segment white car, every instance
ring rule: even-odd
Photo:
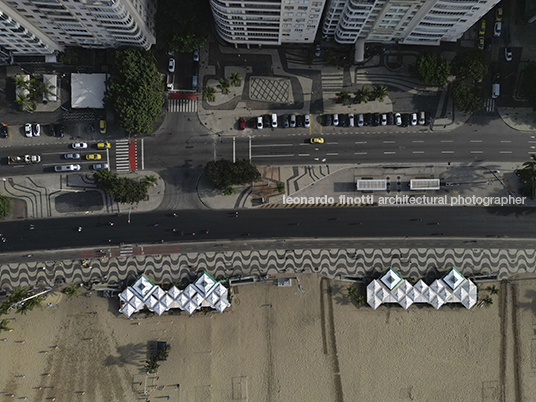
[[[311,127],[310,126],[310,118],[308,114],[306,115],[304,115],[304,126],[307,128]]]
[[[426,123],[425,112],[423,111],[422,110],[419,114],[419,125],[424,125],[422,126],[426,125]]]
[[[505,58],[507,62],[508,62],[512,61],[513,57],[512,52],[510,48],[506,47],[505,50]]]
[[[33,136],[40,136],[40,124],[36,123],[37,124],[33,124],[32,127]]]
[[[395,123],[397,126],[401,126],[402,124],[401,114],[400,113],[396,113],[395,116]]]
[[[263,129],[263,119],[262,117],[258,117],[257,120],[257,129]]]
[[[413,126],[417,125],[418,122],[417,113],[412,113],[411,116],[411,125]]]
[[[175,59],[170,57],[168,65],[168,69],[170,73],[174,73],[175,71]]]
[[[494,36],[496,37],[500,37],[501,33],[502,26],[502,22],[498,21],[500,22],[495,22],[494,29]]]
[[[198,62],[199,62],[199,49],[195,49],[193,53],[193,61]]]
[[[383,126],[387,125],[387,114],[382,114],[381,117],[381,125]]]
[[[354,127],[354,115],[351,113],[349,113],[348,116],[348,126],[350,127]]]
[[[87,149],[88,147],[87,143],[73,143],[72,146],[73,149]]]
[[[364,125],[364,118],[363,114],[359,114],[357,120],[357,126],[359,127],[363,127]]]
[[[107,163],[103,163],[101,164],[96,164],[92,165],[92,168],[95,170],[104,169],[108,169],[108,165]]]
[[[33,130],[32,128],[32,124],[30,123],[26,123],[25,126],[25,136],[28,137],[32,137]]]
[[[80,165],[59,165],[54,168],[56,172],[76,171],[78,171],[82,168],[81,167]]]
[[[296,115],[294,114],[293,113],[290,117],[290,126],[291,128],[295,128],[296,126]]]
[[[277,114],[272,114],[271,116],[271,120],[272,128],[277,128],[278,124],[277,118]]]
[[[339,121],[338,114],[333,114],[333,124],[334,126],[338,126],[339,125]]]

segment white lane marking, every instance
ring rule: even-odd
[[[441,143],[452,143],[455,141],[451,140],[442,140]]]
[[[441,151],[441,153],[449,153],[450,154],[455,152],[453,151]]]
[[[395,141],[383,141],[384,144],[395,143]]]
[[[509,151],[500,151],[501,154],[504,154],[502,153],[506,154],[510,154],[513,152]]]
[[[355,142],[355,144],[365,144],[368,142],[364,141],[359,141],[361,142]]]
[[[423,154],[426,152],[422,151],[413,151],[413,154]]]
[[[325,144],[330,145],[336,145],[339,143],[337,142],[328,142]]]
[[[396,152],[384,152],[384,154],[396,154]]]
[[[499,142],[503,143],[510,143],[513,141],[507,140],[503,140]]]
[[[254,147],[280,147],[289,146],[293,146],[293,144],[269,144],[265,145],[252,145],[252,149]],[[305,144],[301,144],[299,145],[303,145]]]
[[[474,143],[482,143],[482,140],[472,140],[469,142]]]
[[[338,156],[338,153],[326,153],[327,156]]]
[[[295,155],[293,154],[282,154],[280,155],[252,155],[252,157],[261,158],[269,158],[286,157],[291,157]]]
[[[310,154],[298,154],[298,156],[302,156],[307,157],[305,156],[310,156]]]
[[[424,143],[424,141],[420,140],[416,140],[412,141],[412,143]]]
[[[483,151],[470,151],[470,153],[483,153]]]
[[[355,152],[354,155],[365,155],[368,153],[366,152]]]

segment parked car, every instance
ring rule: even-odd
[[[271,124],[272,128],[277,128],[278,125],[277,114],[276,115],[275,113],[271,115]]]
[[[378,113],[374,113],[373,116],[372,122],[372,126],[378,126],[380,123],[380,114]]]
[[[87,143],[73,143],[72,146],[73,149],[87,149]]]
[[[199,62],[199,49],[195,49],[193,52],[193,61],[198,62]]]
[[[92,167],[94,170],[104,169],[108,169],[108,164],[104,163],[100,164],[93,164]]]
[[[500,84],[498,83],[493,83],[492,86],[492,93],[491,97],[494,99],[498,98],[500,95]]]
[[[513,57],[513,55],[511,49],[508,47],[506,47],[505,50],[505,60],[508,62],[512,61]]]
[[[262,117],[258,117],[257,119],[257,123],[256,128],[259,129],[263,129],[263,119]]]
[[[8,126],[6,124],[2,123],[1,125],[0,123],[0,137],[4,138],[8,138],[9,135],[8,130]]]
[[[40,136],[40,124],[38,123],[36,123],[32,125],[32,130],[33,136]]]
[[[485,38],[483,36],[479,36],[478,43],[478,49],[480,50],[484,50],[485,44]]]
[[[431,116],[429,112],[425,112],[425,125],[427,126],[431,125]]]
[[[489,37],[487,39],[486,37],[484,44],[484,48],[485,52],[490,52],[492,49],[492,39],[493,38]]]
[[[271,126],[271,115],[267,114],[268,115],[264,115],[264,121],[263,119],[264,125],[264,127],[268,127],[267,128]]]
[[[502,28],[502,22],[498,21],[500,22],[496,22],[494,26],[494,36],[496,37],[500,37]]]
[[[246,121],[245,118],[239,118],[239,128],[240,130],[244,130],[246,125]]]
[[[411,125],[414,126],[418,124],[418,120],[417,113],[412,113],[411,116]]]
[[[304,115],[304,126],[307,128],[311,127],[310,126],[310,118],[308,114],[306,115]]]
[[[296,116],[297,115],[294,114],[290,115],[290,126],[291,128],[295,128],[296,126]]]
[[[321,53],[321,49],[320,45],[316,45],[315,52],[315,57],[320,57]]]
[[[102,134],[106,134],[107,129],[107,125],[105,120],[101,119],[99,125],[101,135]]]
[[[485,35],[486,27],[486,21],[484,20],[482,20],[480,24],[479,35],[483,36]]]
[[[102,156],[99,154],[89,154],[85,156],[86,160],[98,160],[102,159]]]
[[[63,138],[64,136],[64,126],[61,124],[58,124],[54,125],[54,134],[56,137]]]
[[[326,114],[325,116],[324,125],[327,126],[331,126],[332,124],[332,118],[331,114]]]
[[[359,127],[363,127],[364,125],[364,118],[363,114],[359,114],[357,118],[357,126]]]
[[[495,16],[495,20],[498,22],[502,21],[503,13],[503,9],[501,8],[497,8],[496,11]]]
[[[338,126],[339,125],[341,127],[346,127],[346,118],[345,114],[338,114],[339,122]]]
[[[80,159],[80,154],[76,153],[67,153],[69,154],[65,154],[64,157],[66,159]]]
[[[348,126],[350,127],[354,127],[354,115],[351,113],[349,113],[348,116]]]
[[[339,119],[338,114],[333,114],[333,124],[334,126],[338,126],[339,124]]]
[[[401,115],[400,113],[396,113],[395,116],[395,122],[397,126],[401,126],[402,124],[402,120]]]
[[[402,127],[408,127],[408,126],[410,123],[410,115],[406,113],[402,114]]]
[[[289,116],[287,115],[283,115],[282,118],[282,124],[284,128],[289,128],[290,124],[289,123]]]
[[[419,125],[426,125],[425,113],[426,112],[423,111],[419,112]]]
[[[168,64],[168,70],[170,73],[174,73],[175,71],[175,60],[174,58],[170,58]]]
[[[303,127],[304,125],[304,116],[300,115],[296,115],[296,126],[299,127]]]
[[[364,120],[365,126],[371,126],[373,123],[373,118],[372,114],[368,113],[367,113],[365,114],[364,115]]]
[[[108,142],[101,142],[97,143],[97,148],[100,149],[107,149],[111,148],[111,144]]]
[[[31,133],[33,132],[32,128],[32,124],[30,123],[26,123],[25,126],[25,136],[28,137],[32,137],[33,134]]]
[[[74,171],[78,171],[81,169],[80,165],[59,165],[54,168],[56,172],[63,172]]]
[[[395,124],[395,120],[394,115],[393,113],[388,113],[387,116],[387,124],[389,125],[393,125]]]
[[[382,114],[381,117],[381,125],[383,126],[387,125],[387,114]]]

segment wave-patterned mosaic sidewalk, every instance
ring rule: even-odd
[[[68,283],[75,283],[106,280],[112,282],[124,281],[130,276],[134,278],[144,272],[159,283],[186,281],[195,279],[201,271],[205,270],[218,280],[239,275],[243,276],[261,274],[284,274],[304,272],[317,273],[333,278],[354,277],[366,277],[372,279],[390,266],[406,278],[435,278],[454,265],[465,277],[484,275],[496,275],[500,279],[519,273],[532,273],[536,271],[536,249],[456,249],[395,248],[373,249],[346,248],[342,249],[253,250],[123,257],[87,260],[86,266],[82,266],[81,261],[73,261],[5,264],[0,266],[0,289],[10,290],[19,285],[32,287],[50,285],[64,280]]]

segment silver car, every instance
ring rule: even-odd
[[[100,164],[96,164],[92,165],[92,168],[95,170],[104,169],[108,169],[108,164],[106,163],[102,163]]]
[[[354,127],[354,115],[351,113],[349,113],[348,116],[348,126],[350,127]]]
[[[66,159],[80,159],[80,154],[76,153],[67,153],[69,154],[65,154],[64,157]]]
[[[357,120],[357,126],[359,127],[363,127],[364,125],[364,118],[363,114],[359,114]]]
[[[310,128],[310,118],[308,114],[306,115],[304,115],[304,127],[308,128],[309,126]]]
[[[295,128],[296,126],[296,115],[294,114],[293,113],[290,117],[290,126],[291,128]]]

